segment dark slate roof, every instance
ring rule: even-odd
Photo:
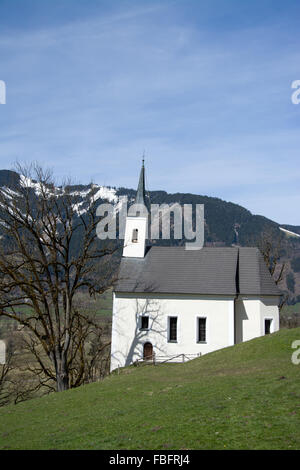
[[[143,258],[136,258],[122,257],[118,282],[115,289],[116,292],[144,292],[182,294],[205,294],[228,295],[244,294],[263,295],[281,295],[271,276],[258,249],[254,248],[235,247],[209,248],[204,247],[200,250],[187,250],[183,247],[151,247]]]
[[[242,247],[244,248],[239,248],[239,290],[241,294],[250,294],[273,295],[280,295],[280,292],[275,283],[265,263],[262,255],[258,248]]]

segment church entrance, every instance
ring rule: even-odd
[[[149,342],[147,342],[144,344],[143,355],[144,360],[152,360],[153,358],[153,347],[151,343]]]

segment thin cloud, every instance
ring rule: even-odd
[[[286,217],[286,223],[297,223],[293,205],[299,200],[291,195],[290,209],[277,204],[278,217],[274,217],[274,208],[271,195],[275,185],[281,185],[284,191],[299,178],[298,162],[300,109],[290,103],[290,83],[298,77],[299,54],[294,30],[288,30],[285,17],[244,26],[238,17],[234,28],[219,28],[199,16],[199,20],[187,16],[185,2],[149,3],[145,6],[133,2],[126,10],[119,2],[113,12],[100,10],[94,17],[70,21],[66,17],[64,23],[27,31],[8,29],[0,35],[1,77],[7,84],[7,105],[0,107],[0,154],[2,167],[9,167],[16,158],[51,163],[58,175],[69,174],[86,182],[94,175],[100,183],[135,187],[141,153],[146,149],[150,188],[213,195],[244,204],[251,209],[251,189],[264,194],[264,215],[279,219]]]

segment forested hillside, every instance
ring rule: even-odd
[[[267,233],[283,240],[281,251],[281,262],[285,264],[285,275],[280,287],[289,293],[290,302],[300,300],[300,235],[300,226],[282,225],[280,230],[280,224],[261,215],[256,215],[240,205],[225,201],[219,198],[187,193],[178,193],[170,194],[164,191],[150,191],[148,195],[152,204],[170,204],[174,203],[185,204],[204,204],[205,226],[205,246],[214,246],[238,244],[245,246],[257,245],[262,237]],[[117,206],[125,195],[130,205],[134,200],[136,190],[122,187],[116,188],[100,186],[96,184],[86,185],[76,185],[70,186],[70,191],[77,196],[78,215],[84,215],[85,208],[91,195],[97,199],[97,203],[109,202]],[[25,179],[15,172],[7,170],[0,170],[0,184],[1,192],[9,198],[13,198],[15,193],[17,194]],[[37,195],[37,188],[34,180],[25,182],[32,193],[32,201]],[[154,243],[161,244],[183,244],[185,240],[175,240],[171,238],[171,240],[155,240]],[[60,193],[59,185],[56,189],[58,200]],[[77,243],[80,243],[80,234],[78,234]],[[119,251],[117,258],[121,255]]]

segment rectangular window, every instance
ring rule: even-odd
[[[169,342],[176,342],[177,340],[177,317],[169,317]]]
[[[138,229],[134,229],[133,232],[132,237],[132,241],[133,243],[137,243],[138,241]]]
[[[140,329],[143,330],[149,329],[149,317],[147,316],[141,316],[140,319]]]
[[[271,329],[272,319],[265,319],[265,334],[269,334],[271,333]]]
[[[198,318],[198,336],[197,341],[200,342],[206,342],[206,318]]]

